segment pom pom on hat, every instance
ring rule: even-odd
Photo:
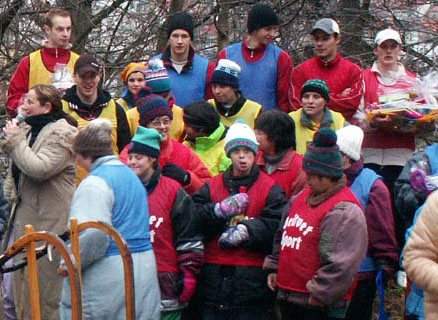
[[[252,151],[257,155],[258,149],[258,143],[254,131],[246,124],[244,120],[238,118],[234,123],[229,129],[225,137],[225,150],[228,157],[230,157],[230,153],[235,149],[239,147],[246,147]]]
[[[146,77],[146,85],[151,89],[153,93],[160,93],[167,92],[171,90],[171,82],[167,70],[164,66],[163,60],[157,59],[151,59],[148,63],[147,68],[145,72]]]
[[[233,87],[237,89],[239,88],[239,78],[241,71],[241,67],[235,62],[231,60],[227,59],[220,59],[218,64],[213,73],[210,83],[220,84]]]
[[[327,148],[336,146],[337,138],[336,132],[330,129],[326,128],[322,128],[316,132],[313,139],[313,143],[315,147],[325,147]]]
[[[358,161],[360,159],[360,155],[364,134],[363,130],[359,126],[350,125],[337,130],[336,133],[338,138],[337,140],[337,144],[339,147],[341,152],[348,156],[348,157],[354,161]]]

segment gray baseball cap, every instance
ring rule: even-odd
[[[324,18],[317,21],[312,29],[311,34],[312,34],[317,30],[321,30],[330,35],[334,33],[340,34],[340,29],[338,24],[335,20],[328,18]]]

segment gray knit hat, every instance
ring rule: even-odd
[[[113,126],[111,122],[107,119],[94,119],[78,133],[73,143],[73,150],[77,153],[83,156],[84,158],[91,157],[94,159],[104,156],[114,154],[113,147],[112,136]]]

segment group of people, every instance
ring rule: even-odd
[[[365,112],[382,102],[389,88],[406,88],[413,75],[398,61],[403,44],[397,31],[388,28],[377,33],[373,48],[378,60],[366,71],[337,52],[343,36],[335,20],[326,18],[317,21],[310,32],[317,56],[294,68],[289,54],[272,43],[281,22],[272,7],[257,3],[248,13],[247,38],[220,51],[216,64],[197,54],[193,46],[194,26],[191,15],[183,12],[168,17],[168,46],[146,64],[132,62],[120,74],[126,88],[117,100],[101,86],[102,66],[93,54],[79,56],[70,50],[71,20],[69,12],[54,8],[46,15],[44,47],[21,60],[9,86],[7,110],[11,116],[22,115],[6,123],[0,148],[12,159],[0,198],[2,218],[11,222],[3,240],[10,245],[24,234],[24,225],[60,234],[68,228],[68,219],[74,217],[80,222],[96,220],[110,224],[122,234],[132,251],[135,283],[136,319],[275,319],[277,311],[283,319],[371,319],[376,291],[399,269],[399,258],[405,232],[432,189],[422,189],[412,183],[411,175],[421,164],[428,175],[436,174],[438,154],[434,144],[411,160],[415,144],[414,135],[390,132],[390,117],[379,114],[368,122]],[[125,313],[121,256],[113,240],[98,230],[87,230],[80,235],[84,319],[124,319]],[[51,261],[39,260],[42,319],[71,319],[70,287],[64,263],[56,253]],[[422,219],[433,219],[435,201],[430,196],[406,250],[405,263],[418,287],[434,292],[434,273],[425,274],[413,259],[426,257],[411,250],[435,242],[436,238],[424,239],[423,229],[435,227]],[[20,274],[3,275],[3,300],[5,319],[30,319],[29,296]]]

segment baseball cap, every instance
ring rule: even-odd
[[[87,54],[79,57],[79,58],[76,62],[74,68],[74,73],[80,75],[78,76],[82,76],[86,73],[91,71],[92,72],[96,74],[99,74],[100,70],[100,66],[98,62],[94,56]]]
[[[378,46],[387,40],[392,40],[396,41],[399,45],[402,45],[402,42],[400,36],[398,32],[392,29],[386,29],[379,31],[376,36],[374,43]]]
[[[335,20],[328,18],[324,18],[317,21],[312,29],[311,34],[312,34],[317,30],[321,30],[330,35],[334,33],[340,34],[340,29],[338,24]]]

